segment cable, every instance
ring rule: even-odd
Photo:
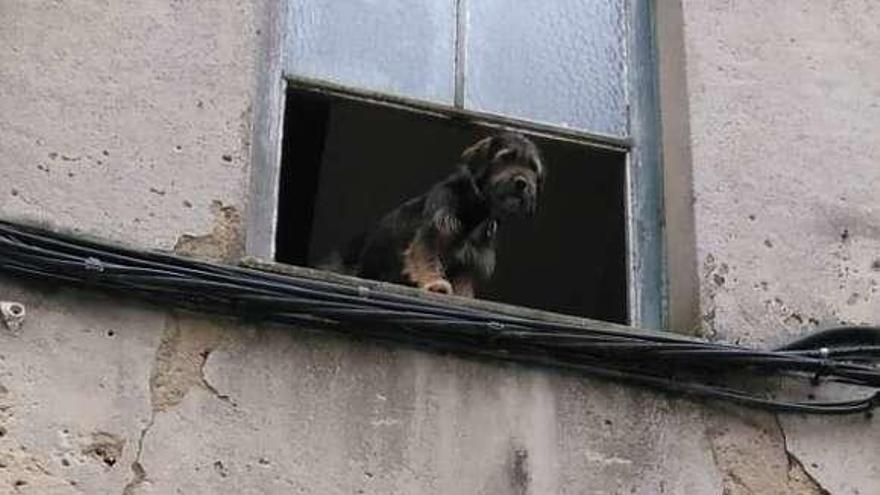
[[[439,300],[375,290],[353,284],[203,262],[160,253],[136,251],[0,221],[0,273],[15,276],[131,295],[164,305],[256,321],[315,327],[355,337],[406,345],[427,350],[554,368],[686,396],[727,401],[745,406],[773,411],[818,414],[848,414],[869,411],[880,404],[880,327],[846,327],[824,330],[770,350],[753,349],[662,332],[654,332],[584,320],[581,324],[554,322],[463,306]],[[812,383],[818,380],[859,386],[865,395],[850,400],[834,402],[781,400],[741,387],[717,385],[722,382],[748,383],[742,375],[758,378],[779,377]]]

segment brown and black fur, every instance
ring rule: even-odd
[[[472,297],[476,284],[490,278],[495,268],[495,234],[500,223],[508,217],[532,215],[535,211],[544,176],[544,169],[537,146],[520,134],[507,132],[480,141],[465,150],[457,170],[424,194],[407,201],[381,219],[375,229],[352,240],[336,261],[336,270],[362,277],[418,287],[428,291]]]

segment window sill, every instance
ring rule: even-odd
[[[240,266],[254,270],[341,284],[354,288],[365,287],[372,292],[399,295],[423,299],[445,304],[450,304],[482,311],[547,323],[574,326],[584,329],[601,330],[610,330],[648,336],[671,337],[670,332],[659,332],[603,321],[568,315],[481,299],[468,298],[451,295],[436,294],[406,286],[361,278],[310,268],[264,260],[256,257],[245,257],[239,262]],[[704,342],[704,339],[692,339],[679,334],[672,334],[678,339],[692,340],[696,342]]]

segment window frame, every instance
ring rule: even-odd
[[[626,252],[628,300],[628,314],[631,325],[651,329],[664,329],[667,320],[665,250],[662,221],[663,212],[659,101],[654,2],[650,0],[626,0],[626,93],[628,101],[629,134],[627,138],[592,133],[514,118],[464,109],[461,91],[464,65],[460,59],[456,59],[454,105],[449,106],[313,80],[286,76],[283,70],[284,41],[286,37],[288,0],[272,3],[265,23],[253,113],[250,186],[246,219],[245,255],[249,257],[274,262],[283,123],[288,88],[306,88],[331,95],[398,107],[430,115],[462,120],[481,126],[516,129],[538,136],[575,142],[585,146],[603,148],[625,153],[625,181]],[[456,39],[456,53],[461,57],[463,40]]]

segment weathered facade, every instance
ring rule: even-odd
[[[485,363],[348,340],[307,330],[258,326],[171,311],[112,296],[1,278],[0,299],[24,302],[29,315],[18,335],[0,329],[0,493],[68,494],[271,493],[460,493],[507,494],[593,493],[880,494],[880,429],[875,418],[781,416],[678,399],[602,381],[510,365]],[[706,336],[757,345],[773,345],[823,325],[880,321],[877,286],[880,275],[880,57],[880,7],[870,0],[684,1],[657,1],[671,312],[676,327]],[[232,262],[244,253],[254,151],[255,107],[266,91],[263,60],[279,7],[272,1],[188,2],[161,0],[122,2],[5,0],[0,9],[0,216],[135,245]]]

